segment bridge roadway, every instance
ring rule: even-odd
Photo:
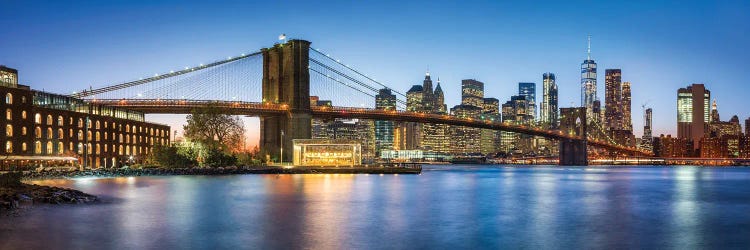
[[[402,111],[328,106],[312,106],[312,115],[317,118],[351,118],[396,121],[443,124],[488,129],[518,133],[558,140],[563,139],[581,140],[582,138],[568,134],[558,130],[547,130],[528,126],[468,118],[461,118],[453,116]],[[233,101],[161,99],[89,99],[88,102],[115,107],[119,107],[151,114],[190,114],[195,108],[215,107],[221,109],[225,114],[250,116],[281,115],[291,112],[286,104]],[[631,154],[649,156],[653,153],[640,150],[636,148],[622,146],[605,141],[591,138],[586,138],[588,145]]]

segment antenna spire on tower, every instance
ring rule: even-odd
[[[590,60],[591,60],[591,35],[588,35],[588,39],[587,54],[587,59]]]

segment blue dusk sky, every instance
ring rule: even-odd
[[[592,56],[599,66],[598,97],[604,101],[604,68],[621,68],[623,81],[632,82],[633,121],[636,137],[642,134],[642,103],[654,109],[655,134],[676,133],[676,90],[692,83],[704,83],[717,101],[722,120],[738,115],[742,121],[750,116],[750,105],[746,105],[750,86],[746,80],[750,64],[750,2],[746,1],[464,1],[279,1],[26,1],[0,0],[0,63],[19,70],[21,83],[40,89],[60,93],[121,82],[236,55],[272,45],[280,34],[311,41],[314,46],[403,92],[414,84],[420,84],[428,67],[433,77],[440,77],[449,107],[460,103],[460,79],[472,78],[485,82],[485,95],[504,102],[517,92],[518,82],[537,82],[537,100],[541,100],[541,81],[543,72],[556,73],[561,107],[580,105],[580,65],[586,57],[586,36],[592,34]],[[184,116],[154,116],[155,120],[178,128]],[[251,132],[251,141],[257,140],[257,119],[248,119],[247,124]]]

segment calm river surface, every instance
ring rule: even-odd
[[[750,168],[651,167],[583,168],[476,166],[446,166],[427,166],[421,175],[255,175],[136,177],[37,181],[38,184],[70,187],[103,197],[106,201],[100,204],[35,207],[18,217],[0,217],[0,249],[25,249],[44,248],[67,249],[284,249],[296,248],[317,249],[389,249],[524,248],[528,249],[635,248],[750,248]]]

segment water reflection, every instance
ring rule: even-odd
[[[27,215],[0,221],[0,249],[24,249],[54,246],[61,249],[102,248],[140,249],[177,248],[267,249],[434,248],[645,248],[739,247],[749,245],[750,210],[750,169],[736,168],[545,168],[430,166],[420,175],[275,175],[140,177],[41,181],[36,183],[74,188],[105,197],[106,202],[97,205],[67,206],[33,209]]]

